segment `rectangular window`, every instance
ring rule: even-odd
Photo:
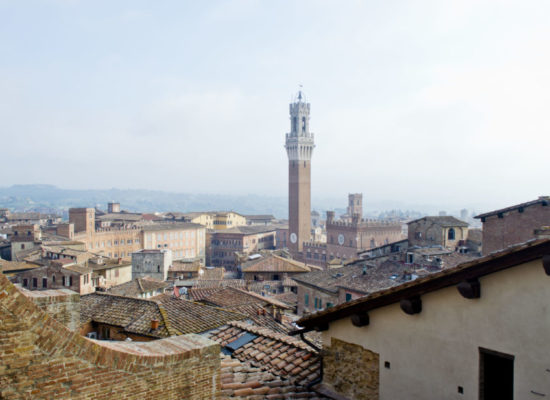
[[[42,281],[42,286],[43,288],[47,288],[47,278],[43,278]]]
[[[306,293],[304,297],[304,301],[306,307],[307,306],[309,305],[309,295]]]
[[[140,243],[140,240],[139,239],[135,239],[135,243],[138,244]]]
[[[314,299],[314,308],[317,309],[318,307],[318,299],[316,296]]]
[[[118,240],[115,240],[114,243],[114,245],[118,245]]]
[[[24,278],[26,279],[23,279],[23,287],[28,287],[28,279]]]
[[[326,308],[330,308],[333,307],[333,303],[329,302],[326,303]]]
[[[37,278],[32,278],[32,282],[33,288],[37,288]]]
[[[514,360],[514,356],[486,349],[479,348],[480,360],[480,373],[479,380],[480,400],[488,400],[492,399],[509,400],[513,400],[513,390],[514,374],[513,370]]]
[[[125,244],[124,243],[124,239],[121,239],[120,242],[121,245]]]
[[[345,301],[347,302],[352,300],[352,295],[350,293],[346,293],[345,297]]]

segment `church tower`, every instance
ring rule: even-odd
[[[305,98],[300,90],[295,100],[290,106],[291,132],[286,134],[286,148],[289,160],[289,249],[294,258],[301,258],[301,253],[303,249],[303,243],[311,240],[311,159],[314,146],[314,135],[310,133],[309,126],[310,104],[305,102]]]

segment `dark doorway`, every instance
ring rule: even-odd
[[[513,383],[514,377],[513,370],[514,356],[486,349],[480,348],[480,400],[513,400]]]

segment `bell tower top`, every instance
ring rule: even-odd
[[[290,133],[286,133],[286,142],[285,146],[290,160],[310,160],[314,146],[314,136],[310,131],[309,125],[310,111],[310,104],[306,102],[305,96],[301,90],[300,90],[289,107],[291,126]]]

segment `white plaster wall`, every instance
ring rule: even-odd
[[[543,398],[532,393],[531,390],[550,396],[550,337],[550,277],[545,275],[541,261],[538,260],[481,278],[481,299],[464,299],[453,286],[422,296],[422,313],[413,316],[405,314],[397,304],[370,311],[370,326],[360,328],[354,327],[349,318],[331,323],[329,330],[323,333],[323,339],[326,346],[330,345],[331,336],[349,342],[359,344],[365,348],[380,354],[380,400],[416,399],[479,399],[479,347],[514,355],[514,398],[519,400]],[[458,394],[457,386],[464,387],[464,394]],[[384,368],[385,360],[391,363],[391,369]]]

